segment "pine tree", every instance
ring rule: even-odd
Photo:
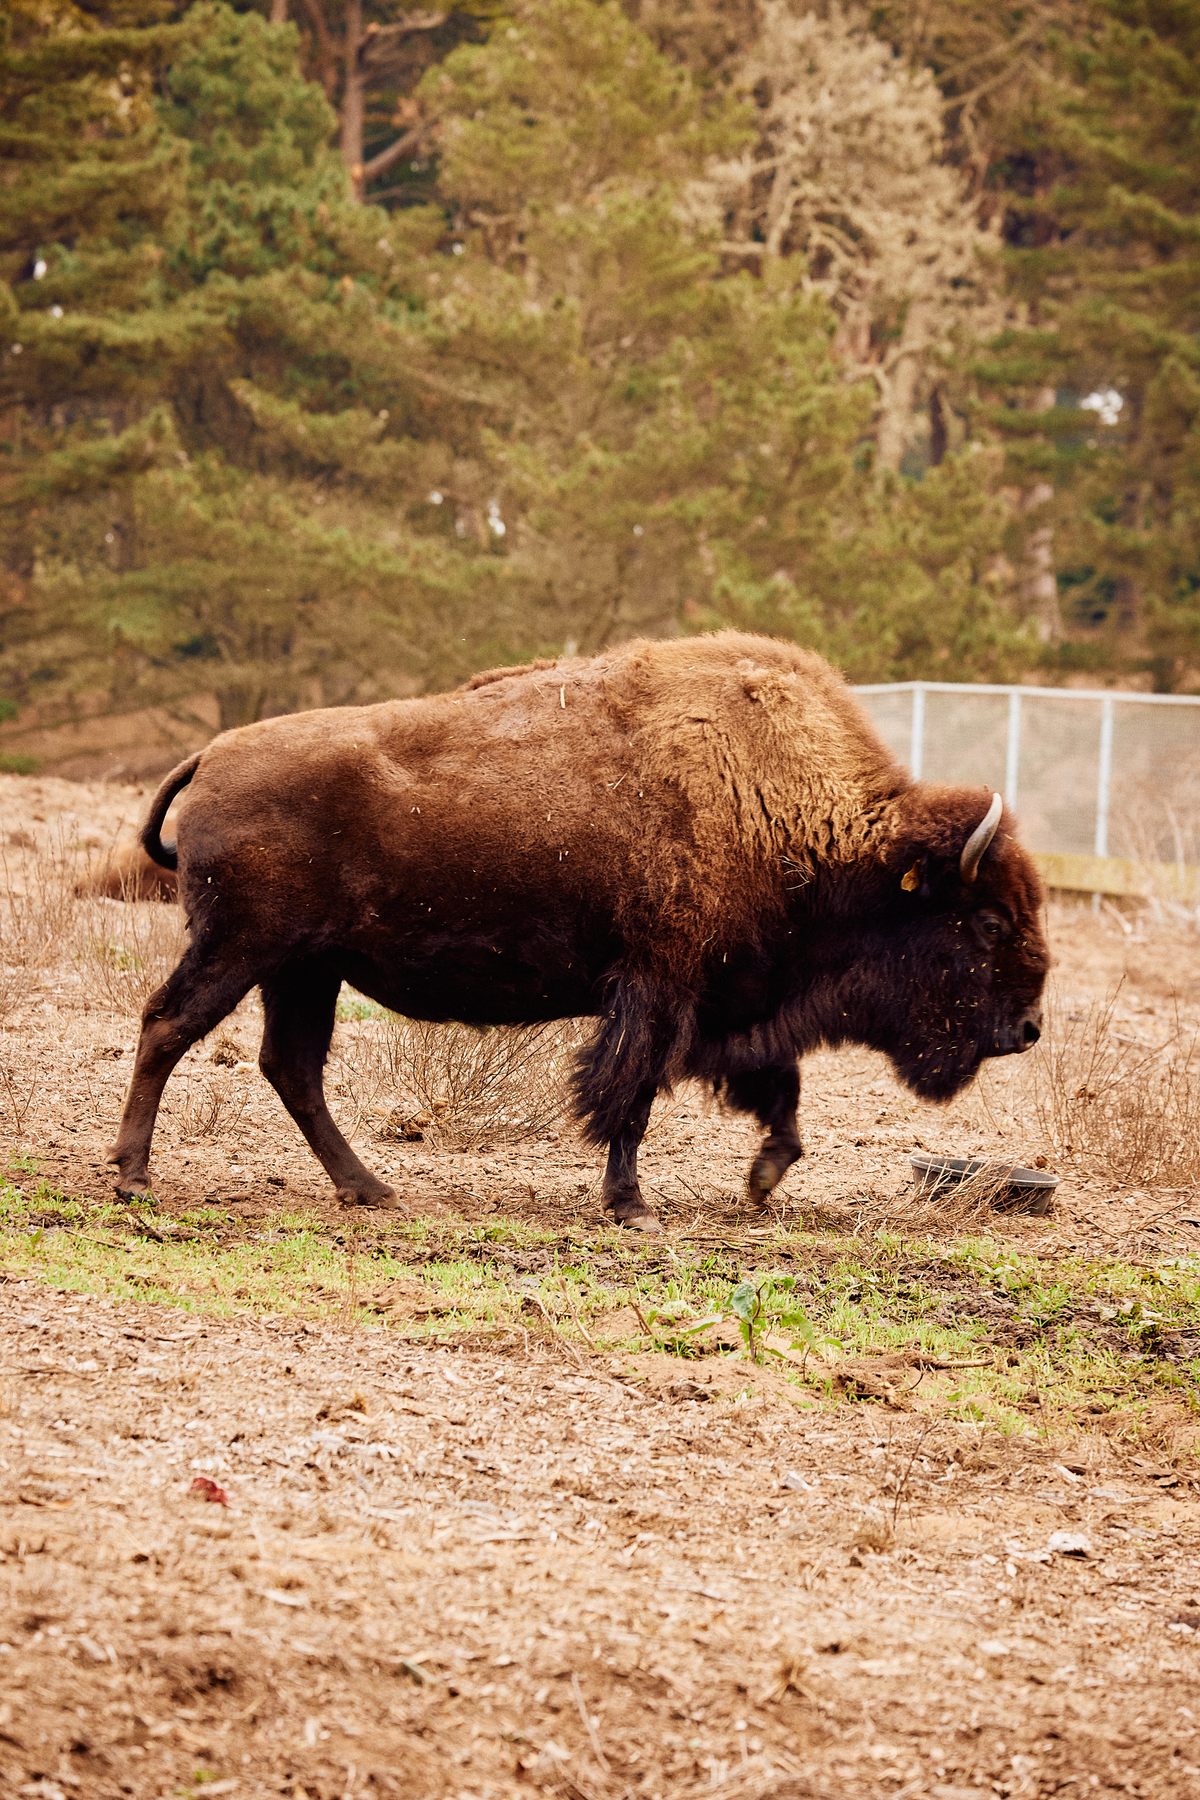
[[[920,8],[884,5],[874,10],[878,28],[933,70],[946,98],[953,153],[972,173],[981,210],[997,218],[1004,245],[1009,328],[973,369],[992,408],[976,417],[1008,445],[1008,479],[1022,499],[1012,532],[1014,554],[1038,607],[1050,665],[1148,675],[1158,688],[1200,684],[1200,512],[1197,393],[1200,266],[1196,251],[1200,186],[1200,13],[1190,0],[1056,0],[1039,7],[995,8],[976,0],[938,0]]]
[[[109,583],[103,597],[124,633],[151,662],[186,654],[192,678],[215,682],[223,725],[310,700],[346,698],[369,685],[382,661],[396,659],[422,582],[390,494],[413,473],[405,424],[403,371],[412,300],[405,252],[382,214],[356,206],[331,140],[332,118],[318,90],[298,77],[294,34],[216,6],[192,10],[193,38],[168,71],[162,126],[187,152],[187,190],[166,245],[167,279],[205,313],[210,328],[204,352],[172,384],[172,411],[185,457],[174,467],[146,477],[137,490],[140,562]]]
[[[179,29],[157,21],[162,8],[116,4],[83,12],[64,4],[49,14],[19,0],[0,21],[0,538],[0,611],[12,690],[19,699],[35,694],[55,662],[54,630],[36,604],[39,573],[74,554],[69,522],[82,503],[121,505],[120,496],[137,472],[171,455],[173,423],[154,397],[159,368],[187,361],[200,342],[195,318],[165,302],[160,234],[183,192],[183,159],[156,127],[148,79],[180,44]]]
[[[497,0],[465,0],[457,6],[415,9],[393,0],[270,0],[269,15],[272,24],[294,23],[301,33],[303,67],[337,113],[337,142],[355,195],[379,203],[416,204],[428,187],[427,131],[414,91],[426,70],[461,42],[479,40],[503,9]]]
[[[1013,279],[1028,308],[1029,328],[1009,334],[988,372],[1009,394],[1054,389],[1057,403],[1013,435],[1015,464],[1042,474],[1052,490],[1059,568],[1075,598],[1076,614],[1102,619],[1107,630],[1092,652],[1150,673],[1156,687],[1169,688],[1200,679],[1200,114],[1200,10],[1185,0],[1096,0],[1087,28],[1059,39],[1043,98],[1027,124],[1057,174],[1051,190],[1035,195],[1021,212],[1022,237],[1013,253]],[[1012,420],[1001,410],[996,421],[1011,432]]]
[[[439,192],[459,231],[461,254],[441,280],[447,371],[476,369],[479,442],[446,483],[460,520],[503,519],[506,574],[536,616],[538,643],[594,646],[629,632],[732,622],[796,635],[836,655],[863,676],[922,672],[921,658],[967,672],[1008,668],[1029,646],[1006,604],[1001,562],[1004,510],[980,489],[986,458],[972,456],[925,483],[875,477],[868,452],[877,387],[837,357],[838,314],[796,258],[729,264],[719,188],[708,171],[753,140],[755,117],[747,104],[702,90],[613,6],[542,0],[479,49],[458,51],[426,78],[421,97],[439,133]]]
[[[552,0],[524,10],[483,48],[459,50],[425,80],[422,99],[439,133],[439,193],[457,230],[455,256],[439,280],[439,317],[444,340],[443,380],[476,394],[471,449],[446,476],[445,495],[468,532],[502,530],[506,583],[532,610],[537,642],[593,647],[634,630],[670,630],[703,577],[705,493],[714,480],[714,444],[733,452],[732,417],[721,418],[717,390],[724,364],[760,356],[749,285],[721,284],[710,229],[685,215],[686,181],[712,150],[735,142],[743,123],[728,108],[709,116],[685,73],[664,59],[615,6]]]
[[[216,5],[191,9],[143,121],[152,166],[171,173],[144,255],[151,274],[137,306],[115,316],[101,304],[84,325],[68,312],[79,357],[55,371],[44,354],[25,407],[57,377],[28,479],[44,488],[61,467],[60,493],[80,457],[62,422],[82,409],[90,421],[90,489],[78,477],[69,504],[39,526],[31,605],[44,678],[94,689],[105,676],[116,704],[213,693],[223,726],[289,707],[379,691],[394,668],[419,681],[427,673],[423,619],[445,612],[444,593],[469,575],[465,551],[409,524],[417,494],[424,506],[425,421],[410,370],[419,361],[418,256],[427,227],[394,225],[383,212],[357,204],[331,139],[333,119],[319,91],[298,75],[295,33]],[[123,275],[136,262],[120,235],[96,219],[98,261]],[[124,388],[95,391],[86,347],[97,341],[123,373]],[[57,293],[77,246],[44,238],[45,286]],[[55,351],[63,324],[37,339]],[[116,463],[124,478],[117,497],[111,480]]]

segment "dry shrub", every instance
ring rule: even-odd
[[[218,1076],[193,1078],[188,1084],[183,1102],[174,1113],[174,1121],[180,1137],[185,1142],[220,1139],[237,1126],[246,1107],[246,1096],[239,1086],[228,1074]]]
[[[13,1012],[29,990],[31,983],[30,972],[22,965],[8,962],[0,944],[0,1022]]]
[[[1184,1187],[1200,1181],[1200,1027],[1185,1027],[1179,1019],[1158,1043],[1134,1037],[1116,1027],[1116,992],[1081,1015],[1054,1019],[1037,1053],[1034,1099],[1039,1125],[1058,1155],[1127,1186]]]
[[[161,985],[181,957],[186,943],[183,916],[177,908],[152,902],[93,899],[79,901],[76,925],[77,957],[90,998],[95,1004],[126,1015],[139,1016],[151,993]]]
[[[33,987],[35,972],[55,961],[61,954],[71,926],[74,903],[72,890],[73,870],[69,854],[61,842],[46,849],[30,842],[0,855],[0,1018],[12,1010]]]
[[[980,1169],[960,1180],[944,1180],[938,1183],[916,1179],[896,1193],[884,1197],[870,1215],[874,1221],[887,1223],[908,1233],[969,1228],[994,1223],[996,1211],[1018,1210],[1009,1200],[1011,1165],[996,1161],[985,1161]]]
[[[383,1111],[382,1136],[426,1140],[442,1148],[461,1150],[534,1139],[553,1129],[563,1118],[571,1062],[580,1038],[575,1025],[552,1022],[523,1027],[475,1028],[460,1024],[437,1024],[392,1017],[356,1028],[351,1043],[339,1045],[339,1086],[356,1107],[358,1120]]]
[[[1173,921],[1200,925],[1200,755],[1175,761],[1166,782],[1144,783],[1126,790],[1113,822],[1122,853],[1144,866],[1146,874],[1145,898],[1152,913]]]
[[[22,1133],[27,1117],[37,1093],[39,1083],[36,1072],[19,1075],[5,1063],[0,1063],[0,1117],[16,1136]]]

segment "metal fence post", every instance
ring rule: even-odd
[[[1109,848],[1109,821],[1115,710],[1113,698],[1106,695],[1101,704],[1094,853],[1097,858],[1107,857]],[[1093,910],[1099,910],[1100,894],[1096,891],[1093,895]]]
[[[915,682],[912,691],[912,706],[910,732],[910,768],[914,780],[920,780],[922,775],[924,747],[925,705],[925,690],[922,682]]]
[[[1020,747],[1022,716],[1020,690],[1013,689],[1008,695],[1008,708],[1004,798],[1009,805],[1015,807],[1018,799],[1019,783]]]

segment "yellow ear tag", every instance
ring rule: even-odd
[[[904,875],[900,885],[905,892],[914,892],[920,887],[922,875],[921,865],[915,862]]]

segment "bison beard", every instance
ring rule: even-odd
[[[1037,1037],[1047,957],[1040,926],[1041,887],[996,798],[974,789],[915,784],[882,746],[837,674],[816,656],[770,640],[725,633],[692,640],[631,644],[600,657],[495,671],[446,696],[292,715],[224,734],[170,775],[154,801],[141,841],[158,866],[177,869],[192,941],[178,968],[149,1001],[114,1157],[123,1195],[145,1188],[155,1115],[170,1070],[257,983],[266,1011],[260,1065],[345,1201],[394,1205],[396,1196],[361,1164],[327,1112],[322,1075],[343,980],[407,1017],[500,1025],[591,1014],[599,1024],[574,1073],[575,1104],[589,1139],[608,1148],[604,1203],[622,1223],[657,1228],[637,1186],[637,1153],[655,1097],[681,1078],[699,1078],[760,1122],[766,1135],[748,1176],[751,1196],[763,1202],[801,1152],[796,1116],[800,1057],[820,1044],[863,1043],[883,1051],[919,1095],[944,1100],[968,1082],[984,1057],[1022,1050]],[[182,789],[177,850],[159,836],[167,808]]]

